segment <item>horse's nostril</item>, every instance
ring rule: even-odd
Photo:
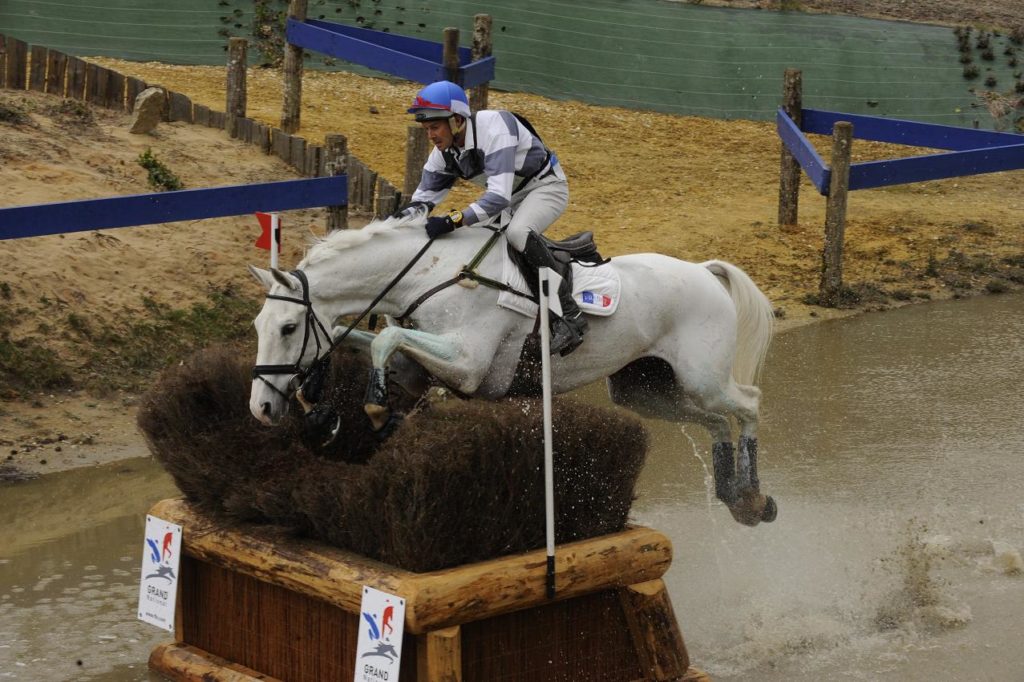
[[[266,402],[262,403],[262,414],[268,416],[270,415],[271,411],[271,406],[269,402]]]

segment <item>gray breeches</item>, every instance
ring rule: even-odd
[[[525,246],[529,230],[542,234],[566,209],[569,195],[567,182],[554,176],[530,183],[532,187],[513,196],[511,204],[512,215],[506,233],[509,242],[516,250],[521,252]]]

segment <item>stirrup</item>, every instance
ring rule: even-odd
[[[551,333],[550,352],[553,356],[557,352],[560,356],[565,357],[577,348],[583,342],[583,334],[587,326],[586,320],[581,317],[579,318],[580,324],[575,321],[571,322],[563,317],[553,319],[551,326]]]

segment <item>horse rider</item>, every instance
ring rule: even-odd
[[[429,217],[425,226],[428,236],[433,239],[463,226],[490,225],[501,221],[503,212],[508,220],[506,234],[508,242],[533,267],[548,267],[561,274],[564,266],[557,263],[540,235],[563,213],[568,203],[568,184],[557,158],[525,119],[506,110],[482,110],[472,114],[464,90],[454,82],[439,81],[422,88],[408,110],[424,128],[433,148],[424,166],[420,183],[403,215],[425,208],[428,213],[445,198],[457,179],[471,180],[485,188],[484,193],[462,210],[453,210],[446,215]],[[551,319],[551,352],[567,355],[580,344],[588,325],[572,296],[570,278],[564,277],[558,292],[563,315]]]

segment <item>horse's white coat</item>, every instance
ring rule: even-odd
[[[705,424],[717,441],[731,442],[730,416],[737,418],[743,435],[755,437],[760,392],[754,385],[771,337],[773,316],[769,301],[740,269],[719,260],[696,264],[657,254],[634,254],[612,259],[622,281],[622,299],[617,312],[609,317],[592,317],[584,343],[568,357],[552,357],[553,391],[563,393],[605,377],[614,401],[640,412],[670,420]],[[377,337],[360,332],[359,344],[369,341],[374,367],[384,367],[398,352],[417,363],[446,384],[466,394],[489,399],[501,398],[510,386],[525,336],[533,327],[532,321],[496,305],[498,292],[492,288],[451,286],[430,298],[411,316],[415,328],[386,327]],[[314,310],[324,324],[361,312],[424,244],[423,216],[374,222],[360,230],[338,231],[317,242],[298,266],[308,277]],[[476,254],[490,233],[468,227],[437,240],[404,279],[378,304],[376,313],[399,316],[419,295],[454,275]],[[299,357],[306,310],[298,304],[268,299],[254,323],[259,336],[257,364],[293,364]],[[638,358],[657,357],[671,365],[676,387],[669,382],[636,384],[614,374]],[[261,381],[253,381],[250,409],[265,424],[275,423],[288,408],[285,400]],[[251,268],[269,293],[295,296],[301,289],[292,275]],[[501,251],[497,246],[484,259],[477,271],[496,279],[501,275]],[[285,393],[290,376],[266,377]],[[310,343],[300,364],[307,367],[315,357]]]

